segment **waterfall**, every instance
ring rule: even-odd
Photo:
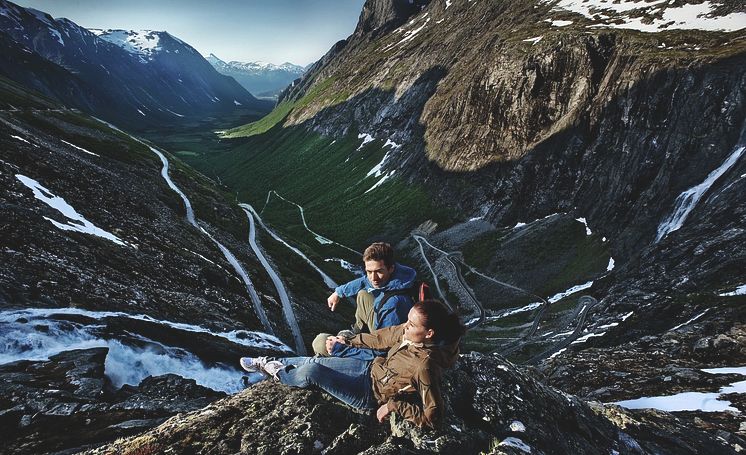
[[[731,155],[718,168],[711,172],[703,182],[683,192],[676,200],[675,207],[672,213],[659,225],[655,242],[656,243],[670,233],[680,228],[683,224],[690,213],[710,187],[736,163],[746,149],[744,146],[737,146]]]

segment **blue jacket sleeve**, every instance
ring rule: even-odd
[[[331,355],[335,357],[348,358],[353,358],[361,360],[370,361],[379,356],[385,356],[388,351],[382,351],[370,349],[354,347],[338,343],[333,346]]]
[[[335,291],[339,297],[355,297],[359,291],[366,288],[366,277],[361,277],[339,286],[335,289]]]
[[[374,329],[379,329],[402,324],[407,322],[409,312],[414,304],[411,298],[401,295],[397,295],[388,299],[385,303],[383,307],[376,312],[376,319],[377,327]]]

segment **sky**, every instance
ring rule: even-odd
[[[211,53],[225,61],[262,61],[278,64],[289,62],[304,66],[317,60],[336,42],[348,37],[354,30],[365,0],[125,0],[11,0],[16,4],[44,11],[56,18],[65,17],[86,28],[149,30],[166,31],[188,43],[206,57]]]

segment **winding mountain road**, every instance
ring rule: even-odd
[[[536,355],[524,363],[534,365],[540,361],[549,357],[553,354],[565,348],[578,338],[579,335],[586,320],[588,312],[598,303],[595,298],[586,295],[581,297],[578,301],[578,305],[584,305],[579,316],[579,319],[573,332],[565,338],[548,349]]]
[[[181,197],[186,207],[187,217],[188,222],[198,229],[214,243],[215,243],[226,259],[232,266],[243,282],[246,288],[252,302],[257,315],[264,327],[269,333],[274,335],[273,329],[261,304],[261,301],[255,288],[246,271],[230,250],[229,250],[202,227],[197,222],[190,201],[186,196],[174,183],[170,178],[169,173],[169,163],[166,157],[159,151],[150,145],[143,144],[148,146],[152,152],[156,154],[160,159],[163,165],[161,174],[169,187]]]
[[[361,255],[359,252],[347,246],[332,240],[310,229],[305,218],[304,208],[300,205],[283,197],[274,190],[269,190],[264,206],[261,212],[263,212],[269,202],[271,194],[273,194],[282,200],[297,207],[300,212],[301,219],[305,229],[314,236],[317,241],[322,244],[333,244],[345,249],[357,255]]]
[[[256,239],[256,230],[253,212],[242,205],[242,207],[248,218],[249,222],[249,242],[252,249],[269,275],[280,298],[285,318],[294,338],[296,351],[298,355],[305,356],[306,352],[301,331],[298,324],[286,289],[282,280],[264,255]]]

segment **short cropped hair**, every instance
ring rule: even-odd
[[[363,262],[372,261],[383,261],[385,266],[390,269],[394,264],[394,251],[389,243],[381,242],[376,242],[366,248],[363,254]]]

